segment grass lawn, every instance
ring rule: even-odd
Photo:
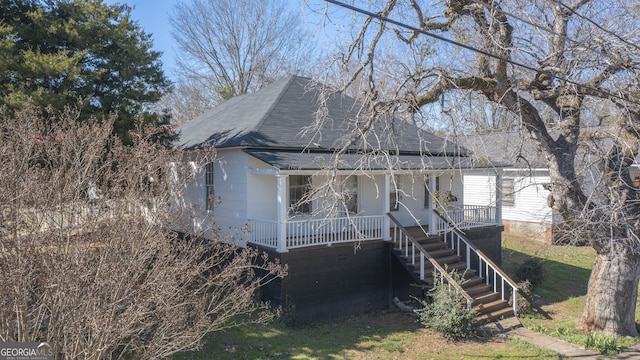
[[[590,272],[595,258],[595,252],[591,247],[555,246],[525,240],[520,238],[503,235],[502,267],[509,275],[514,274],[517,265],[531,256],[543,259],[545,277],[542,283],[533,291],[537,301],[552,318],[548,320],[540,316],[523,316],[519,319],[527,328],[553,336],[576,344],[593,348],[604,353],[613,354],[624,348],[633,344],[639,339],[617,338],[610,338],[594,334],[590,335],[580,331],[575,328],[583,310]],[[636,320],[640,314],[640,308],[636,308]],[[592,343],[589,347],[587,342]]]
[[[180,354],[173,359],[296,359],[300,360],[323,359],[522,359],[528,358],[545,359],[559,359],[559,355],[516,340],[509,340],[498,337],[457,342],[449,342],[434,332],[421,326],[412,315],[393,311],[382,311],[315,325],[288,327],[278,322],[270,324],[237,328],[209,335],[201,351]],[[537,257],[544,260],[545,280],[535,291],[535,297],[552,318],[548,320],[540,316],[526,316],[521,318],[524,325],[531,329],[582,345],[588,340],[605,350],[616,350],[634,343],[636,339],[606,339],[594,338],[575,329],[575,325],[583,309],[588,280],[594,257],[594,250],[588,247],[552,246],[512,237],[503,236],[503,267],[508,274],[513,274],[520,263],[529,257]]]
[[[295,327],[287,327],[279,323],[262,326],[243,327],[216,334],[212,334],[208,337],[202,351],[181,354],[174,359],[296,359],[300,360],[317,359],[483,359],[559,359],[555,353],[532,346],[524,342],[496,338],[457,342],[446,341],[433,331],[423,328],[412,315],[393,311],[383,311],[321,324]]]

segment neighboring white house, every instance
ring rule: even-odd
[[[549,243],[553,241],[554,228],[562,219],[547,205],[549,173],[542,160],[524,133],[514,131],[512,132],[495,132],[478,135],[459,136],[459,140],[464,146],[473,151],[474,155],[484,161],[488,160],[511,164],[503,169],[501,197],[494,191],[496,178],[489,173],[478,171],[464,175],[465,189],[465,198],[468,204],[481,205],[496,204],[497,200],[501,199],[502,217],[505,233],[526,237],[533,240]]]
[[[459,136],[459,143],[472,151],[476,158],[504,163],[512,165],[503,168],[501,205],[504,233],[520,236],[547,243],[563,242],[561,226],[563,221],[561,216],[549,207],[548,203],[550,178],[548,169],[541,154],[536,150],[528,134],[518,131],[496,132],[477,135]],[[476,205],[496,205],[495,178],[491,172],[476,171],[464,174],[464,191],[465,203]],[[636,164],[629,169],[636,187],[640,188],[640,172]],[[589,183],[592,176],[583,176],[582,180],[587,191],[594,186]],[[590,174],[598,169],[585,168],[585,174]],[[588,163],[596,164],[595,160]]]

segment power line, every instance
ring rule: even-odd
[[[577,87],[590,90],[600,94],[639,105],[639,103],[620,95],[616,95],[604,90],[591,87],[563,77],[542,69],[532,66],[524,64],[508,58],[504,58],[500,56],[484,50],[479,49],[474,47],[430,32],[372,12],[335,0],[324,0],[327,2],[379,20],[385,22],[407,29],[462,48],[499,60],[524,69],[547,75],[558,80],[577,86]]]
[[[523,18],[513,13],[507,11],[497,6],[493,3],[489,4],[480,0],[471,0],[471,1],[488,9],[498,11],[507,16],[513,18],[526,24],[539,29],[548,33],[552,35],[565,37],[564,38],[568,41],[574,44],[579,45],[584,44],[581,41],[575,40],[557,32],[544,26]],[[614,59],[611,54],[598,52],[599,55],[605,56]]]
[[[591,19],[579,13],[570,7],[566,5],[559,0],[553,0],[557,3],[563,7],[567,9],[577,16],[589,22],[595,26],[599,29],[617,38],[621,41],[635,48],[640,50],[640,46],[630,42],[623,38],[619,35],[611,31],[610,31],[597,23]]]
[[[575,40],[565,35],[558,33],[553,30],[523,18],[505,10],[495,5],[495,1],[489,4],[480,0],[471,0],[471,1],[488,9],[500,12],[506,16],[510,17],[555,36],[561,36],[567,41],[575,45],[583,45],[582,41]],[[572,10],[576,15],[590,22],[605,31],[619,38],[623,41],[638,49],[640,49],[639,45],[632,44],[621,38],[616,34],[610,32],[600,26],[592,20],[581,15]],[[592,49],[593,51],[598,53],[598,55],[605,57],[614,61],[614,62],[618,60],[612,53],[605,51],[603,52],[598,49]]]

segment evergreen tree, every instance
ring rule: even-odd
[[[41,106],[51,106],[55,109],[62,109],[67,105],[77,104],[81,109],[81,119],[117,112],[118,116],[113,129],[124,141],[131,141],[131,134],[140,133],[143,125],[153,124],[161,127],[163,143],[175,136],[167,127],[170,120],[169,116],[153,113],[148,109],[149,105],[157,102],[170,85],[161,68],[160,53],[152,50],[151,35],[144,32],[136,22],[131,20],[131,7],[123,4],[107,5],[101,0],[9,0],[0,2],[0,11],[3,15],[0,24],[0,105],[5,105],[11,109],[20,109],[29,101]]]

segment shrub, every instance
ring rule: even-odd
[[[181,198],[194,172],[182,153],[161,147],[144,136],[127,147],[111,134],[115,117],[101,121],[77,121],[78,113],[71,109],[59,116],[52,113],[44,117],[45,110],[30,107],[11,116],[0,112],[0,267],[0,342],[26,342],[45,341],[55,343],[55,358],[109,359],[120,356],[145,359],[166,358],[175,352],[197,348],[207,332],[221,331],[231,326],[270,320],[274,315],[268,304],[255,301],[254,293],[264,282],[283,276],[286,269],[252,248],[240,250],[235,246],[221,242],[222,236],[208,219],[202,227],[214,237],[207,241],[197,236],[184,238],[172,229],[186,229],[197,209],[185,206]],[[196,165],[211,162],[213,154],[204,151],[190,158]]]
[[[419,300],[424,308],[414,310],[419,316],[421,322],[424,326],[434,329],[447,339],[454,340],[475,336],[477,331],[476,324],[476,312],[468,308],[466,300],[463,295],[457,292],[454,287],[449,286],[447,282],[441,281],[439,276],[434,275],[434,287],[428,291],[428,299]],[[451,275],[455,278],[459,285],[464,283],[464,279],[462,275],[452,272]]]
[[[516,308],[517,314],[522,315],[530,313],[532,310],[532,304],[523,296],[521,295],[516,297]],[[520,293],[532,299],[532,287],[531,283],[527,280],[524,281],[520,282],[519,281],[518,285],[520,289]],[[513,305],[513,297],[510,300],[510,305]]]
[[[515,272],[515,279],[518,283],[527,281],[531,284],[531,291],[537,286],[541,284],[544,279],[544,263],[542,259],[533,257],[527,259],[521,263],[518,267]]]

